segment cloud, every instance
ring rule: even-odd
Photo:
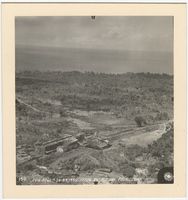
[[[87,16],[83,17],[16,17],[16,44],[51,46],[58,46],[74,48],[96,48],[107,49],[111,48],[115,49],[153,51],[173,51],[173,18],[168,16],[164,17],[144,17],[138,16],[112,17],[108,17],[97,16],[95,20],[91,20],[91,16]]]

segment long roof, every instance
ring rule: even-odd
[[[53,143],[59,142],[71,137],[74,137],[71,135],[65,134],[63,137],[51,140],[43,143],[43,145],[47,145]]]

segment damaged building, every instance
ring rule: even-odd
[[[62,137],[57,139],[51,140],[41,144],[42,143],[39,143],[35,144],[36,150],[38,153],[43,154],[50,154],[50,153],[58,151],[59,152],[65,152],[78,147],[79,145],[78,140],[74,137],[70,135],[66,134]]]
[[[85,146],[91,148],[102,150],[103,149],[109,148],[111,145],[108,140],[97,137],[89,137],[86,139],[86,143]]]

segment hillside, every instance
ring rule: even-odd
[[[22,94],[29,97],[32,90],[32,98],[46,98],[60,101],[65,106],[71,107],[72,109],[76,109],[76,108],[89,111],[94,110],[112,111],[119,115],[132,120],[137,115],[150,115],[149,118],[156,120],[160,120],[165,116],[170,119],[173,115],[173,76],[165,74],[138,73],[136,74],[132,73],[122,74],[109,74],[89,72],[82,73],[77,71],[71,72],[41,72],[24,72],[16,74],[16,88],[17,94]]]
[[[93,183],[93,178],[107,178],[106,182],[100,183],[109,183],[110,177],[115,181],[112,183],[118,183],[119,177],[124,178],[119,183],[157,183],[157,173],[162,167],[169,166],[173,166],[173,128],[168,129],[169,120],[173,119],[173,76],[165,74],[137,73],[113,74],[71,71],[73,72],[55,72],[25,71],[16,73],[16,135],[17,157],[17,174],[18,184],[47,184],[42,182],[35,183],[36,176],[40,179],[47,178],[51,180],[70,178],[74,177],[78,182],[72,184],[86,184]],[[58,143],[67,134],[76,145],[70,143],[70,147],[66,150],[57,150],[65,147]],[[46,150],[42,151],[39,149],[45,147],[45,142],[53,144],[49,148],[54,148],[50,154],[46,154]],[[26,177],[25,183],[19,181],[22,177]],[[83,182],[83,177],[91,181],[89,182]],[[58,182],[59,184],[70,184],[66,182]],[[57,184],[54,180],[51,184]],[[55,145],[53,141],[58,141]]]

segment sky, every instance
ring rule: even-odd
[[[145,16],[121,16],[123,17],[97,16],[94,21],[90,16],[68,17],[16,17],[16,45],[54,46],[70,48],[82,48],[105,49],[140,51],[160,51],[173,52],[173,17]]]
[[[69,71],[73,70],[84,71],[92,71],[108,73],[144,72],[173,74],[173,17],[169,16],[96,16],[94,20],[89,16],[70,16],[46,17],[15,17],[15,31],[16,55],[16,70],[52,70]]]

